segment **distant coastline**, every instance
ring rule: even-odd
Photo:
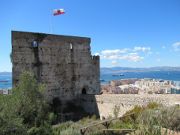
[[[180,67],[169,67],[165,66],[167,67],[157,67],[143,68],[139,68],[121,67],[103,68],[101,68],[101,77],[100,77],[102,81],[101,80],[101,84],[105,84],[112,80],[128,79],[133,78],[141,79],[146,78],[159,79],[175,81],[178,83],[180,82]],[[123,74],[123,76],[118,76],[119,74]],[[117,74],[117,76],[114,75]]]
[[[123,67],[103,67],[101,68],[101,72],[102,74],[106,74],[111,73],[111,74],[116,73],[133,72],[146,72],[165,71],[167,72],[176,71],[180,72],[180,67],[172,67],[164,66],[162,67],[153,67],[143,68],[139,68]]]
[[[177,81],[178,84],[180,81],[180,67],[161,67],[143,68],[139,68],[121,67],[113,67],[111,68],[100,68],[100,73],[101,71],[100,78],[101,84],[103,84],[107,83],[112,80],[116,80],[134,78],[141,79],[146,78],[161,79],[166,80]],[[12,88],[12,72],[0,72],[0,89],[7,89]],[[119,74],[123,74],[123,76],[121,75]]]

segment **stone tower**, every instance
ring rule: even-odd
[[[50,101],[54,98],[67,99],[72,99],[82,94],[99,94],[100,88],[100,75],[99,56],[92,56],[90,49],[90,38],[69,36],[55,35],[39,33],[24,32],[12,31],[12,51],[13,73],[13,85],[16,85],[18,82],[20,74],[24,71],[29,71],[33,73],[38,81],[46,85],[46,93]]]

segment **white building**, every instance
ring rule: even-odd
[[[145,93],[152,93],[150,92],[155,93],[170,93],[172,87],[174,87],[174,85],[172,81],[167,80],[151,79],[140,79],[140,80],[135,82],[135,86],[137,87]]]

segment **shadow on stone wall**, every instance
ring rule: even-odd
[[[61,100],[58,98],[54,98],[50,105],[51,106],[51,110],[57,115],[57,122],[73,121],[77,121],[85,117],[87,117],[91,116],[96,115],[97,118],[99,118],[99,112],[96,100],[95,95],[87,95],[83,94],[79,96],[72,100]]]
[[[96,99],[95,95],[84,94],[80,96],[80,104],[86,112],[88,112],[89,115],[96,115],[98,118],[100,115]]]

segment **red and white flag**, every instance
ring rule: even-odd
[[[53,13],[54,16],[64,14],[65,13],[64,9],[55,9],[54,8]]]

